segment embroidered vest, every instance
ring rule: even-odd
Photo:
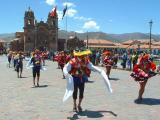
[[[74,58],[70,60],[69,63],[70,63],[72,67],[70,73],[72,75],[80,77],[84,75],[90,76],[91,71],[87,68],[87,64],[89,63],[89,59],[85,59],[84,61],[80,61],[76,58]]]

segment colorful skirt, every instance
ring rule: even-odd
[[[135,81],[143,81],[147,80],[152,77],[156,75],[157,73],[150,71],[148,74],[148,76],[146,76],[142,74],[140,73],[142,72],[138,72],[136,73],[137,72],[132,72],[130,76],[134,78]]]

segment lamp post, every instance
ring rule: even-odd
[[[150,30],[150,38],[149,45],[150,55],[152,53],[151,48],[151,43],[152,35],[151,37],[152,34],[151,33],[153,21],[152,20],[149,22]]]
[[[88,48],[88,30],[87,32],[87,50]]]

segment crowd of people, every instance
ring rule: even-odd
[[[26,66],[26,68],[32,68],[33,80],[33,84],[34,88],[36,86],[38,87],[39,86],[40,70],[41,69],[43,68],[41,67],[45,65],[45,58],[46,60],[48,56],[48,52],[44,52],[40,51],[37,49],[36,50],[30,53],[30,55],[27,54],[21,51],[9,51],[7,55],[8,59],[8,66],[10,69],[12,65],[14,69],[17,73],[17,77],[20,78],[22,78],[22,74],[23,70],[24,67],[23,62],[24,59],[28,60],[28,62]],[[37,76],[37,84],[35,84],[35,80]],[[29,56],[29,60],[28,58]]]
[[[143,52],[139,53],[138,54],[135,50],[131,53],[125,52],[123,54],[119,54],[114,51],[106,50],[99,50],[95,51],[87,50],[73,50],[69,51],[63,51],[57,52],[53,55],[52,60],[57,63],[59,69],[61,69],[62,73],[62,77],[67,80],[67,86],[63,101],[66,101],[71,95],[73,98],[73,111],[82,111],[82,108],[81,103],[82,103],[85,86],[85,84],[88,80],[89,76],[90,78],[91,71],[97,72],[101,75],[104,80],[105,84],[108,88],[112,94],[112,90],[110,82],[110,77],[111,69],[117,67],[118,61],[121,61],[121,65],[124,70],[128,65],[128,69],[132,70],[131,75],[135,81],[139,83],[140,86],[137,101],[142,101],[143,99],[143,95],[148,79],[156,75],[156,65],[153,61],[153,60],[149,54]],[[45,66],[45,59],[49,59],[48,58],[49,53],[45,51],[46,52],[39,51],[37,48],[36,50],[30,53],[30,57],[26,67],[31,68],[32,68],[33,80],[33,87],[39,87],[40,74],[40,70]],[[22,77],[23,67],[23,60],[27,57],[25,53],[21,52],[16,52],[10,51],[7,56],[8,57],[9,69],[13,63],[13,67],[17,73],[17,77],[20,78]],[[79,90],[79,96],[78,105],[77,102],[77,96]],[[98,66],[105,67],[105,71],[102,69]]]

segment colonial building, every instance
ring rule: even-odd
[[[70,50],[74,50],[78,48],[78,49],[85,48],[85,44],[83,40],[81,40],[76,36],[72,36],[74,37],[70,37],[67,41],[67,49]]]
[[[87,46],[88,46],[88,48],[117,48],[116,43],[113,42],[109,40],[97,39],[87,39],[89,40],[84,40],[84,41],[86,45]],[[88,44],[88,45],[87,45],[87,44]]]
[[[39,23],[35,18],[34,12],[29,8],[26,12],[25,10],[24,19],[24,28],[23,26],[24,32],[16,32],[15,36],[16,38],[11,41],[11,50],[18,50],[27,51],[31,51],[35,49],[39,49],[42,51],[47,50],[51,51],[55,51],[58,50],[58,18],[57,14],[56,9],[48,13],[48,17],[46,22],[42,21],[42,19]]]
[[[37,48],[41,50],[47,50],[51,51],[53,50],[57,50],[58,28],[58,17],[56,12],[56,8],[54,11],[50,12],[49,11],[47,22],[42,21],[38,22],[35,18],[34,13],[30,8],[26,11],[25,10],[24,21],[24,39],[23,37],[24,45],[24,51],[32,51],[32,50]]]

